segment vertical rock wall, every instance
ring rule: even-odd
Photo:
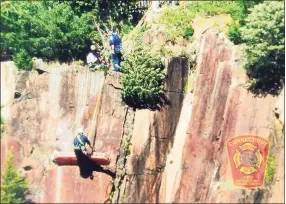
[[[15,65],[14,67],[12,62],[7,62],[5,63],[1,63],[1,99],[1,106],[3,106],[1,109],[1,117],[6,121],[4,122],[9,123],[10,114],[11,110],[10,111],[12,104],[13,106],[14,92],[16,85],[16,75],[17,71]],[[6,70],[4,71],[2,71],[2,70]]]
[[[109,175],[95,172],[93,180],[80,178],[78,166],[64,166],[58,167],[51,162],[52,155],[56,151],[73,151],[73,146],[72,141],[78,127],[83,126],[87,135],[93,140],[96,130],[96,115],[109,117],[107,113],[100,113],[100,106],[98,99],[99,92],[101,91],[105,77],[103,72],[90,72],[85,69],[79,69],[75,67],[66,65],[47,65],[43,63],[37,65],[38,71],[28,72],[20,72],[17,77],[15,89],[10,91],[14,94],[15,90],[20,96],[14,99],[11,111],[11,122],[7,125],[6,134],[8,136],[1,139],[1,146],[4,151],[1,151],[1,167],[3,170],[3,164],[8,150],[10,147],[15,155],[15,164],[28,178],[31,188],[31,198],[37,202],[102,202],[108,194],[108,189],[109,184],[112,179]],[[110,89],[108,93],[113,95],[108,99],[103,97],[103,101],[106,100],[112,104],[107,108],[117,108],[119,105],[112,102],[120,98],[118,91]],[[13,69],[13,64],[4,63],[0,71],[5,73]],[[112,152],[108,152],[114,161],[117,154],[116,149],[118,145],[115,142],[115,147],[111,146]],[[116,81],[119,77],[107,76],[107,80]],[[95,195],[85,189],[92,189],[99,194]],[[107,137],[99,133],[97,137]],[[121,134],[117,133],[119,141]],[[23,167],[29,167],[26,172]],[[95,112],[96,105],[99,109]],[[107,98],[108,94],[103,95]],[[101,148],[102,152],[106,149]]]
[[[246,81],[246,77],[244,72],[239,65],[237,48],[227,42],[225,37],[209,30],[201,37],[198,51],[197,74],[194,95],[194,102],[191,115],[191,118],[183,151],[183,158],[181,170],[176,179],[172,195],[168,197],[170,199],[162,201],[167,202],[251,202],[259,200],[266,203],[271,193],[270,188],[266,186],[264,190],[243,190],[235,188],[232,184],[232,178],[228,161],[225,145],[227,139],[234,136],[246,134],[252,134],[261,136],[272,140],[276,137],[273,125],[274,116],[273,111],[277,98],[270,96],[263,98],[255,97],[242,86]],[[283,151],[283,146],[271,143],[272,147],[279,148],[279,152]],[[283,169],[285,165],[279,164],[276,169]]]
[[[162,176],[166,163],[166,155],[173,144],[174,140],[174,136],[180,115],[184,94],[184,88],[186,84],[188,72],[188,60],[185,58],[172,58],[167,64],[167,75],[165,84],[166,96],[167,100],[165,106],[160,110],[155,111],[149,110],[137,110],[135,114],[134,121],[133,131],[131,139],[129,134],[126,138],[126,142],[130,142],[130,150],[126,149],[126,144],[121,144],[121,149],[125,149],[125,151],[131,151],[127,154],[123,152],[118,159],[117,166],[121,171],[117,172],[117,175],[113,197],[113,203],[120,202],[159,202],[159,192]]]

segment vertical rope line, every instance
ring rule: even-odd
[[[94,110],[91,124],[89,125],[88,132],[88,136],[89,140],[90,140],[92,136],[91,134],[93,123],[95,127],[94,138],[92,146],[92,153],[94,150],[95,140],[96,136],[97,124],[97,116],[99,115],[100,105],[102,96],[104,81],[103,79],[102,82],[98,98],[97,99],[95,110]],[[98,114],[95,113],[99,112],[98,113]]]

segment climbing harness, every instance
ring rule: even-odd
[[[80,146],[75,146],[74,149],[77,149],[82,150],[82,147],[85,147],[85,145],[82,141],[79,134],[78,133],[77,138],[80,144]]]

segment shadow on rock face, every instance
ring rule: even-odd
[[[269,94],[274,96],[278,96],[281,92],[284,86],[285,82],[285,71],[284,58],[276,65],[268,64],[264,66],[258,67],[258,68],[253,65],[253,67],[250,67],[247,73],[248,77],[252,80],[255,79],[256,81],[255,83],[251,84],[248,90],[256,96],[259,97],[265,97]]]
[[[80,174],[82,178],[88,178],[93,179],[93,171],[100,172],[104,173],[112,177],[113,178],[115,178],[115,172],[112,171],[101,166],[96,164],[90,160],[87,156],[80,152],[76,152],[76,156],[78,161],[78,165],[80,169]]]
[[[129,106],[134,108],[135,109],[148,109],[154,111],[160,111],[164,106],[169,105],[170,105],[170,101],[169,100],[164,94],[161,94],[156,97],[144,101],[140,99],[137,97],[133,97],[125,98],[123,99],[125,103]]]
[[[33,201],[34,200],[28,199],[24,202],[26,203],[31,204],[37,203]]]

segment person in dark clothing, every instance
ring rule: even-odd
[[[83,134],[83,128],[79,128],[78,130],[78,134],[75,136],[74,141],[74,151],[77,158],[78,164],[80,169],[80,173],[82,177],[92,177],[92,162],[90,159],[91,152],[88,151],[88,147],[89,147],[91,151],[91,144],[87,137]]]
[[[105,173],[109,175],[113,178],[115,178],[115,172],[112,171],[108,169],[106,169],[99,165],[94,163],[90,158],[92,152],[87,149],[92,150],[90,142],[87,137],[83,134],[83,128],[79,128],[77,136],[74,139],[74,151],[77,158],[79,169],[80,167],[80,174],[83,178],[87,178],[90,177],[90,179],[93,179],[93,171],[101,172]]]
[[[108,32],[109,34],[109,43],[111,47],[112,52],[113,70],[115,71],[119,71],[120,67],[120,64],[122,60],[122,52],[121,54],[122,41],[120,37],[115,30],[112,30]]]
[[[83,134],[83,129],[81,128],[79,128],[78,133],[74,139],[74,150],[76,154],[82,153],[83,154],[87,156],[88,156],[88,150],[87,152],[88,145],[91,149],[91,145],[90,142],[86,136],[84,135]]]

